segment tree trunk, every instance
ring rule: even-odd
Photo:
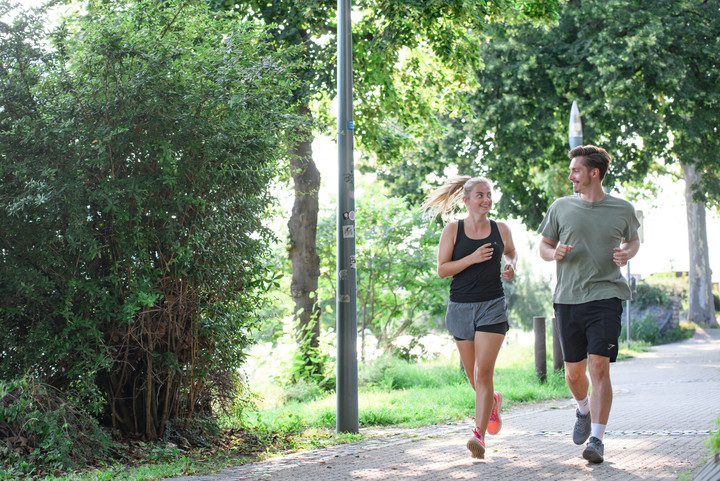
[[[319,320],[320,311],[317,301],[317,293],[320,270],[316,244],[317,224],[319,207],[318,196],[320,185],[320,174],[312,158],[312,133],[307,131],[302,140],[297,143],[292,153],[291,163],[295,193],[295,198],[291,216],[288,223],[289,233],[289,255],[292,265],[291,295],[295,304],[294,315],[296,322],[296,339],[301,350],[311,347],[318,348],[320,331]],[[301,106],[300,113],[311,118],[311,112],[308,106]],[[306,361],[310,362],[306,355]]]
[[[696,170],[694,164],[682,164],[686,187],[685,191],[688,227],[689,251],[689,263],[688,320],[702,326],[717,326],[713,302],[711,272],[709,262],[709,250],[706,226],[706,219],[705,206],[694,201],[693,194],[696,185],[700,179],[700,175]]]

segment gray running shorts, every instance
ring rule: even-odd
[[[478,327],[501,323],[508,322],[507,309],[504,296],[499,298],[488,301],[469,303],[461,303],[449,301],[446,313],[446,326],[450,334],[460,340],[473,340]]]

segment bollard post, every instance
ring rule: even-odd
[[[555,316],[552,319],[552,335],[553,357],[553,367],[554,371],[561,371],[564,369],[564,365],[561,346],[557,329],[557,322]]]
[[[533,319],[533,325],[535,340],[535,372],[538,379],[542,383],[546,382],[547,373],[546,350],[545,325],[545,317],[535,316]]]

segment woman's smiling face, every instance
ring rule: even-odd
[[[468,210],[480,213],[488,213],[492,207],[492,191],[489,185],[483,182],[478,182],[473,188],[469,196],[464,198],[465,205]]]

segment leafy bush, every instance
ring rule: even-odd
[[[664,289],[668,296],[673,297],[679,297],[683,299],[687,298],[689,285],[689,281],[686,273],[681,274],[673,272],[667,273],[659,273],[651,275],[644,279],[643,283],[647,285]]]
[[[646,314],[639,319],[633,319],[631,322],[631,335],[632,339],[642,341],[652,345],[653,344],[657,344],[660,337],[660,330],[654,318],[651,314]],[[626,338],[626,325],[623,323],[623,333],[621,334],[621,338]]]
[[[284,395],[284,403],[300,402],[299,403],[315,400],[328,393],[326,392],[328,391],[316,383],[305,379],[299,379],[292,383],[286,384],[283,389]]]
[[[667,290],[663,286],[657,285],[650,285],[646,283],[640,283],[636,286],[637,290],[632,300],[634,306],[639,309],[644,309],[652,305],[666,306],[670,307],[670,296]]]
[[[301,396],[296,399],[301,400],[307,396],[311,396],[303,386],[312,390],[318,389],[323,392],[334,390],[336,385],[335,362],[328,353],[323,351],[317,340],[317,346],[313,342],[313,324],[319,321],[311,320],[301,329],[296,329],[302,332],[302,338],[294,353],[288,370],[285,374],[287,378],[286,385],[290,392],[297,392]],[[300,394],[305,390],[306,394]]]
[[[112,445],[109,435],[98,424],[96,419],[70,401],[58,391],[50,386],[29,378],[23,378],[15,381],[0,381],[0,455],[4,460],[0,470],[0,478],[31,474],[41,466],[45,470],[62,470],[85,465],[95,460],[105,457]]]
[[[678,341],[691,337],[694,332],[694,327],[682,325],[669,327],[661,332],[657,323],[652,315],[648,313],[638,319],[631,319],[631,338],[635,341],[640,341],[652,345],[664,344]],[[623,323],[621,331],[620,339],[627,339],[627,325]]]
[[[230,14],[212,14],[203,2],[135,0],[126,2],[100,2],[84,15],[70,18],[49,36],[39,16],[21,15],[0,30],[0,137],[0,230],[3,242],[0,258],[0,379],[16,379],[28,371],[61,390],[76,393],[78,404],[104,416],[104,420],[123,433],[158,439],[171,419],[209,413],[235,385],[232,378],[243,357],[264,287],[273,277],[261,267],[274,234],[259,221],[271,200],[268,189],[288,151],[295,120],[291,91],[297,87],[288,51],[271,44],[258,25],[244,24]],[[9,8],[4,0],[0,5],[0,19]]]

